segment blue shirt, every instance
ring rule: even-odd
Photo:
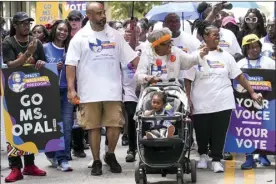
[[[60,48],[56,46],[51,42],[44,44],[43,46],[47,62],[48,63],[57,63],[61,62],[64,64],[62,70],[59,70],[59,82],[60,88],[67,88],[66,71],[65,64],[65,59],[66,55],[65,50],[64,48]]]

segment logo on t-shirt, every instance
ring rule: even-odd
[[[270,57],[271,59],[275,60],[276,59],[275,54],[276,53],[269,51],[271,50],[265,50],[267,51],[263,51],[261,55],[264,56]]]
[[[211,69],[212,68],[224,68],[224,64],[219,62],[220,61],[213,61],[207,60],[207,62]]]
[[[98,52],[98,53],[102,51],[104,49],[114,49],[116,44],[115,42],[106,41],[102,41],[98,39],[96,39],[96,43],[92,43],[88,42],[89,44],[89,48],[94,52]]]
[[[230,43],[229,43],[224,40],[220,40],[219,45],[221,47],[229,47],[230,45]]]
[[[270,81],[265,81],[264,82],[263,77],[257,76],[250,76],[246,73],[244,73],[245,78],[246,78],[251,86],[254,90],[263,91],[272,91],[272,86]],[[233,86],[236,91],[240,93],[246,93],[247,91],[246,89],[242,87],[240,83],[235,79],[233,82]]]
[[[41,74],[37,73],[26,74],[22,72],[14,72],[9,76],[8,81],[8,85],[11,90],[16,93],[23,92],[25,89],[30,88],[42,87],[51,85],[49,80],[48,76],[41,76],[39,75]]]
[[[184,46],[178,46],[178,48],[179,48],[185,52],[187,53],[189,49],[187,48],[182,47]]]
[[[126,68],[127,72],[128,79],[129,78],[133,79],[131,78],[133,78],[136,71],[135,67],[130,63],[129,63]]]

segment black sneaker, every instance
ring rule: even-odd
[[[113,173],[120,173],[122,172],[122,168],[121,167],[117,161],[114,153],[110,153],[106,152],[104,159],[104,160],[106,163],[106,164],[110,166],[110,171]]]
[[[123,135],[121,141],[122,139],[122,146],[127,146],[129,144],[128,141],[128,136],[125,134]]]
[[[84,158],[86,157],[86,153],[83,151],[77,151],[73,150],[73,154],[75,157]]]
[[[130,151],[128,150],[126,158],[125,157],[126,162],[134,162],[135,160],[136,153],[134,151]]]
[[[223,159],[226,160],[233,160],[233,157],[231,153],[230,152],[227,152],[223,153]]]
[[[91,175],[96,176],[102,175],[102,162],[99,160],[95,160],[93,163],[91,171]]]

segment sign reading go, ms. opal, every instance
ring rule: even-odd
[[[232,113],[231,119],[226,140],[225,149],[226,152],[233,152],[252,153],[261,152],[276,153],[275,140],[275,74],[275,70],[251,69],[243,69],[244,74],[252,88],[264,98],[261,105],[251,99],[248,93],[238,82],[234,80],[233,83],[234,92],[236,105],[236,109]]]
[[[32,66],[26,66],[28,67],[14,68],[8,68],[3,70],[2,79],[2,87],[4,90],[4,118],[6,137],[8,144],[8,156],[15,156],[33,153],[57,151],[60,150],[64,150],[63,125],[61,121],[61,117],[59,88],[57,75],[53,72],[45,68],[37,70]]]

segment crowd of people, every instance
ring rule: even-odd
[[[7,67],[14,68],[32,64],[37,68],[44,67],[46,63],[56,63],[58,70],[60,99],[61,109],[64,131],[65,149],[61,151],[44,153],[52,166],[64,172],[74,171],[70,164],[72,150],[73,155],[82,158],[86,157],[84,150],[90,147],[93,158],[91,165],[91,175],[102,175],[102,164],[100,156],[100,150],[101,134],[106,136],[106,151],[104,158],[112,173],[121,173],[122,169],[115,156],[115,147],[122,132],[122,145],[128,145],[125,162],[134,162],[136,158],[136,129],[134,117],[140,93],[146,85],[175,78],[184,81],[183,85],[187,95],[194,125],[196,141],[200,158],[197,166],[201,169],[206,169],[208,160],[212,157],[212,169],[217,173],[225,171],[220,159],[231,159],[231,153],[223,153],[226,135],[232,110],[236,109],[231,80],[236,79],[249,92],[252,99],[260,103],[262,97],[254,92],[240,69],[244,68],[275,69],[275,18],[265,21],[259,9],[250,9],[246,12],[242,22],[238,25],[233,14],[223,11],[222,3],[212,6],[204,2],[207,6],[199,11],[200,17],[191,24],[191,34],[181,30],[181,18],[175,13],[169,13],[162,22],[163,28],[154,29],[154,23],[150,22],[145,18],[139,19],[134,17],[123,22],[117,21],[107,22],[103,4],[92,2],[87,5],[85,18],[79,11],[74,10],[70,12],[66,20],[56,20],[46,25],[36,25],[31,29],[33,19],[24,12],[17,12],[13,17],[9,35],[3,36],[3,62]],[[24,171],[20,172],[23,165],[20,157],[9,157],[11,172],[6,178],[5,182],[13,182],[23,179],[23,175],[45,176],[47,172],[38,168],[34,162],[36,156],[32,154],[24,156]],[[246,154],[246,162],[242,164],[242,169],[251,169],[257,166],[252,154]],[[153,95],[152,103],[155,108],[163,111],[162,94]],[[258,160],[263,166],[269,166],[270,162],[265,155],[261,153]],[[77,126],[74,122],[74,113],[76,112]],[[149,137],[157,137],[149,133]]]

